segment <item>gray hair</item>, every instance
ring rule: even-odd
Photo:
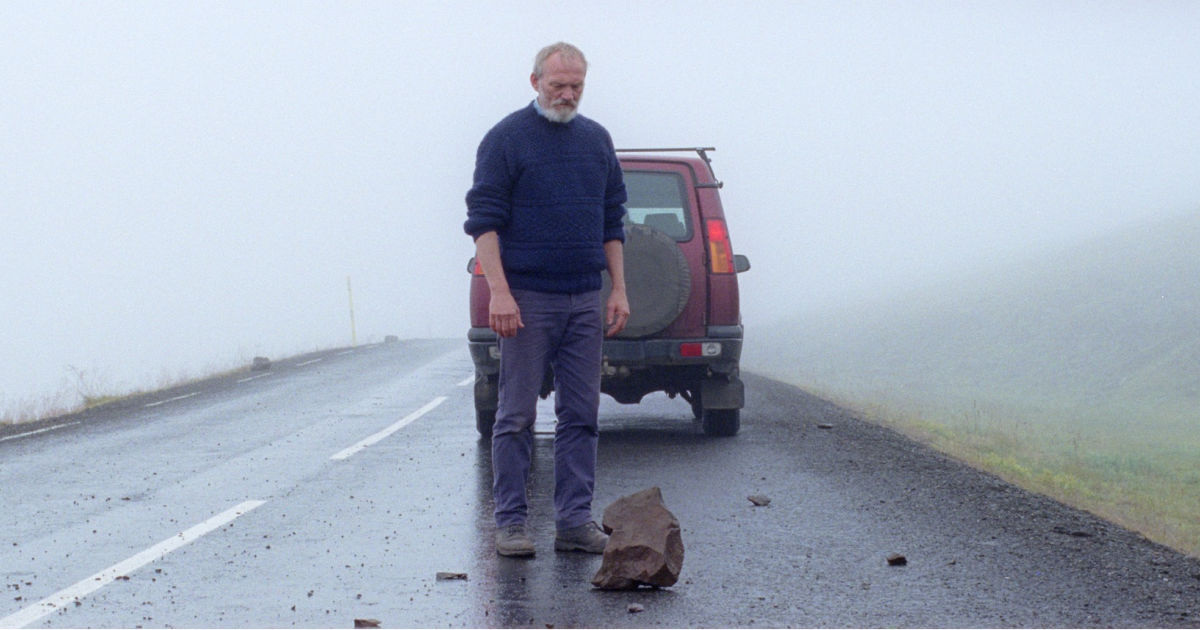
[[[558,42],[541,49],[535,57],[533,69],[533,73],[536,78],[540,79],[543,75],[544,65],[545,61],[551,56],[556,53],[560,53],[566,58],[576,58],[583,63],[585,72],[587,68],[587,62],[581,50],[573,45],[563,42]]]

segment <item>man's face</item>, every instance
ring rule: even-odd
[[[555,53],[545,60],[540,80],[536,75],[531,75],[531,84],[537,92],[538,103],[548,117],[555,122],[569,122],[577,112],[578,105],[582,95],[586,71],[582,60],[574,57],[566,57],[561,53]]]

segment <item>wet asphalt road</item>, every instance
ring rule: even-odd
[[[243,372],[110,405],[73,417],[0,430],[0,627],[352,627],[355,618],[377,619],[386,627],[771,627],[1200,626],[1200,564],[1124,530],[971,470],[789,386],[749,375],[742,433],[733,438],[705,438],[692,423],[687,403],[657,395],[633,407],[604,400],[596,514],[619,496],[657,485],[682,525],[686,556],[680,582],[672,589],[606,593],[589,587],[600,557],[554,553],[551,505],[552,420],[539,420],[531,494],[531,525],[539,553],[531,560],[499,558],[491,545],[489,449],[474,433],[469,359],[463,341],[409,341],[315,354],[276,363],[269,372]],[[773,498],[769,507],[755,507],[745,498],[756,493]],[[467,573],[466,581],[437,581],[439,571]],[[907,566],[889,566],[886,557],[905,554]]]

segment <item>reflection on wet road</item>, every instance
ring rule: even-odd
[[[386,627],[467,627],[1179,625],[1200,599],[1197,565],[1098,521],[964,468],[789,387],[750,376],[742,433],[733,438],[707,438],[693,425],[688,404],[659,395],[629,407],[604,399],[595,515],[620,496],[657,485],[681,523],[686,556],[680,582],[670,589],[604,593],[589,586],[600,557],[553,552],[551,402],[541,402],[530,485],[530,527],[538,549],[533,559],[501,558],[493,552],[490,446],[475,435],[469,358],[461,341],[404,341],[282,361],[262,376],[233,375],[32,430],[0,432],[0,573],[6,598],[0,601],[0,627],[351,627],[355,619],[377,619]],[[1105,566],[1119,562],[1125,571],[1148,571],[1137,590],[1107,577]],[[120,568],[96,588],[71,590],[111,566]],[[1174,590],[1147,588],[1164,574],[1181,577]],[[890,567],[884,559],[894,551],[907,554],[908,566]],[[756,507],[746,499],[756,493],[773,498],[768,507]],[[438,572],[467,573],[467,580],[436,580]],[[234,519],[211,520],[243,505]],[[1091,537],[1062,536],[1059,531],[1086,531]]]

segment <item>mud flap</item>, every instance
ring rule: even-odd
[[[737,378],[733,378],[727,381],[723,379],[706,379],[701,381],[700,396],[701,404],[704,409],[741,409],[744,405],[744,384]]]

